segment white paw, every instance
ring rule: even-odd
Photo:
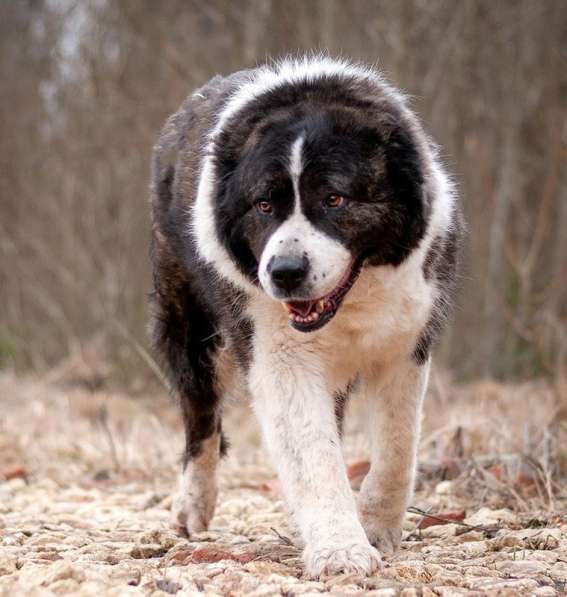
[[[171,526],[179,533],[190,536],[194,533],[200,533],[207,530],[210,522],[215,510],[215,500],[193,500],[191,495],[178,494],[175,498],[171,507]]]
[[[307,546],[303,556],[307,573],[310,577],[317,578],[323,575],[332,575],[340,573],[355,574],[367,576],[381,568],[381,560],[379,552],[367,542],[362,543],[330,544],[314,548]]]
[[[379,550],[381,554],[388,556],[394,554],[398,549],[400,545],[402,537],[402,523],[386,523],[375,516],[365,516],[361,514],[360,521],[365,531],[369,542]]]

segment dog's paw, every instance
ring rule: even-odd
[[[313,548],[308,545],[304,552],[304,559],[306,571],[309,576],[315,578],[325,575],[332,575],[342,573],[363,575],[368,576],[377,570],[381,568],[381,560],[379,552],[367,542],[346,544],[328,544],[322,547]]]
[[[377,517],[366,517],[361,514],[361,523],[366,533],[369,542],[379,550],[382,555],[391,556],[399,549],[402,537],[402,527],[401,523],[395,524],[387,524],[383,522]]]
[[[203,503],[195,503],[189,495],[178,494],[174,499],[172,505],[170,519],[170,524],[177,533],[191,537],[192,534],[202,532],[207,530],[214,511],[214,505]]]

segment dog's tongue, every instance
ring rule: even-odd
[[[292,312],[302,317],[306,317],[311,311],[314,305],[314,301],[290,301],[286,303],[287,308]]]

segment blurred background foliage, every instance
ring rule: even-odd
[[[150,286],[147,260],[149,155],[160,125],[190,91],[217,73],[228,73],[288,53],[315,49],[377,64],[393,82],[407,92],[430,133],[442,144],[444,158],[462,193],[469,229],[459,304],[439,351],[438,361],[461,378],[492,377],[512,379],[542,376],[552,379],[565,376],[567,346],[567,2],[562,0],[231,0],[1,0],[0,5],[0,367],[41,371],[53,370],[77,353],[91,364],[98,359],[100,375],[126,380],[141,375],[150,361],[145,349],[146,294]]]

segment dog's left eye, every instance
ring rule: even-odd
[[[325,207],[334,209],[335,208],[343,207],[346,203],[346,198],[341,195],[332,194],[325,198],[323,202]]]

